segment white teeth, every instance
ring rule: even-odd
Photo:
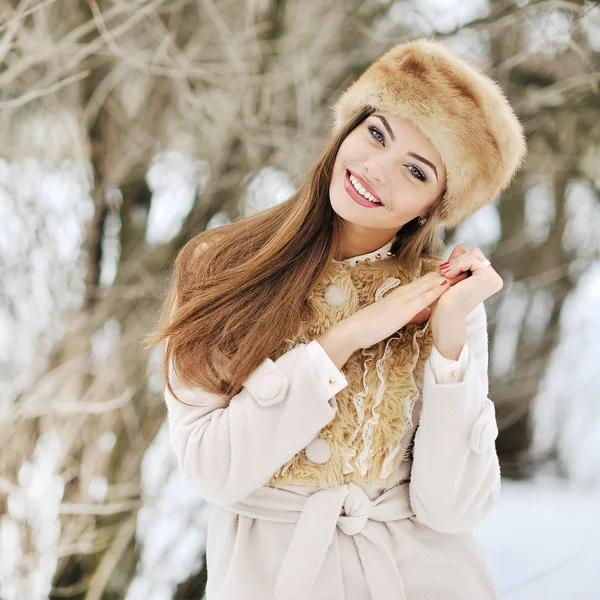
[[[373,197],[373,195],[368,192],[358,181],[355,177],[349,174],[349,178],[354,188],[364,197],[368,200],[374,203],[381,204],[380,202]]]

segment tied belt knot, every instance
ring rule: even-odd
[[[282,562],[275,586],[275,596],[277,600],[307,600],[338,528],[345,534],[353,537],[364,571],[371,599],[376,600],[392,596],[398,600],[406,600],[404,585],[394,557],[372,521],[386,522],[409,518],[414,516],[409,499],[408,483],[399,484],[371,500],[363,488],[354,482],[316,491],[307,496],[286,489],[264,486],[237,503],[222,508],[247,517],[283,523],[296,523],[290,543]],[[343,582],[339,579],[340,597],[344,597]]]
[[[348,492],[344,499],[342,507],[342,512],[338,517],[337,524],[344,533],[352,536],[360,533],[367,523],[374,505],[363,489],[357,484],[352,483],[348,485]]]

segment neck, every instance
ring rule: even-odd
[[[342,242],[341,255],[337,260],[344,260],[348,258],[365,254],[372,252],[380,248],[390,241],[394,236],[396,231],[383,230],[373,232],[372,230],[367,233],[359,234],[348,232],[344,235]]]

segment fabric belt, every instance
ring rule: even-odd
[[[264,486],[241,501],[223,508],[243,516],[282,523],[297,523],[277,578],[275,592],[276,600],[308,600],[327,552],[334,539],[336,526],[353,537],[363,568],[372,600],[379,600],[393,596],[396,600],[405,600],[406,596],[401,576],[391,552],[377,530],[369,521],[386,522],[400,520],[414,516],[409,499],[409,483],[397,485],[371,500],[359,484],[350,483],[340,486],[316,491],[308,496],[279,488]]]

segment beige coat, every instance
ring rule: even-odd
[[[413,372],[421,362],[423,375],[407,381],[418,391],[399,413],[400,439],[392,439],[399,429],[391,429],[393,400],[401,385],[376,386],[380,394],[360,394],[353,370],[338,370],[315,339],[298,343],[275,359],[266,358],[231,401],[201,390],[186,388],[173,376],[174,391],[192,407],[179,403],[165,390],[171,438],[182,472],[204,498],[217,507],[210,523],[207,541],[208,582],[206,600],[375,600],[391,598],[402,600],[494,600],[496,591],[471,530],[491,511],[500,491],[500,471],[494,443],[498,433],[493,403],[488,397],[487,323],[482,303],[467,316],[467,342],[458,362],[447,361],[423,341],[429,336],[427,325],[405,330],[412,337],[413,359],[405,361]],[[347,263],[334,266],[338,284],[341,271],[360,292],[360,282]],[[352,407],[365,410],[368,417],[382,414],[383,428],[376,419],[350,420]],[[383,278],[375,284],[380,293],[386,283],[391,262],[381,259]],[[368,405],[340,401],[348,387],[355,387],[350,399],[372,400]],[[339,431],[357,431],[349,423],[361,425],[355,446]],[[378,448],[394,449],[398,448],[385,463]],[[381,355],[377,372],[383,373],[388,354]],[[374,300],[367,295],[352,308]]]

